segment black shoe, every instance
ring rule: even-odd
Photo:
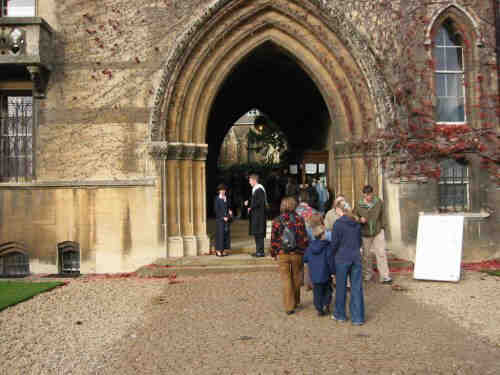
[[[251,255],[254,257],[265,257],[265,254],[263,253],[256,253]]]
[[[295,313],[295,311],[293,310],[289,311],[286,312],[287,315],[291,315]]]
[[[318,312],[317,310],[317,315],[320,317],[327,315],[326,314],[324,311],[320,310]]]
[[[330,306],[325,306],[324,310],[325,314],[330,314],[331,310],[330,312]]]

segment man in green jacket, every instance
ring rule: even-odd
[[[366,185],[363,189],[363,197],[353,211],[354,215],[358,217],[362,227],[363,256],[362,254],[364,279],[367,281],[372,279],[373,275],[372,263],[371,261],[372,257],[371,252],[375,253],[380,282],[386,284],[392,283],[389,271],[385,247],[385,240],[384,229],[385,225],[384,214],[384,203],[380,198],[374,195],[372,186]]]

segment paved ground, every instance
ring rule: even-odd
[[[500,337],[498,325],[492,325],[492,330],[477,330],[477,323],[490,316],[498,323],[500,307],[499,279],[471,272],[461,284],[423,283],[400,277],[398,281],[407,291],[395,291],[389,286],[370,283],[366,291],[367,324],[359,328],[317,317],[312,306],[312,293],[303,293],[303,308],[295,315],[288,317],[282,311],[278,274],[269,272],[256,273],[220,274],[182,278],[180,283],[170,284],[166,281],[116,280],[77,282],[0,313],[0,328],[3,336],[0,342],[0,374],[336,374],[500,374]],[[464,300],[473,294],[476,304],[467,304],[452,313],[437,302],[443,293]]]

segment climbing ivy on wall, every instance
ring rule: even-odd
[[[386,174],[396,180],[420,180],[441,177],[440,160],[452,158],[464,164],[476,157],[480,157],[480,166],[489,172],[490,179],[500,185],[500,145],[499,138],[500,98],[498,88],[498,69],[495,30],[495,18],[494,1],[451,1],[405,0],[360,1],[371,4],[375,20],[385,20],[381,23],[371,24],[374,29],[370,37],[379,57],[379,68],[384,71],[392,91],[395,111],[390,122],[371,134],[365,131],[361,137],[352,137],[351,144],[353,151],[362,152],[365,156],[374,155],[381,157]],[[439,10],[458,3],[464,9],[468,9],[477,17],[481,47],[477,46],[476,30],[466,27],[460,18],[454,24],[463,40],[464,55],[471,57],[465,60],[465,79],[463,83],[466,89],[467,119],[465,123],[441,124],[436,121],[436,110],[437,100],[433,83],[436,61],[432,53],[433,43],[426,43],[426,31],[434,20],[430,17]],[[369,18],[365,25],[370,26]],[[457,8],[456,13],[462,12]]]

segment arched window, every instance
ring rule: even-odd
[[[462,123],[466,122],[464,72],[464,51],[462,38],[455,28],[451,20],[446,20],[441,25],[435,34],[433,41],[434,46],[433,51],[435,62],[435,87],[437,99],[436,119],[438,123]]]

